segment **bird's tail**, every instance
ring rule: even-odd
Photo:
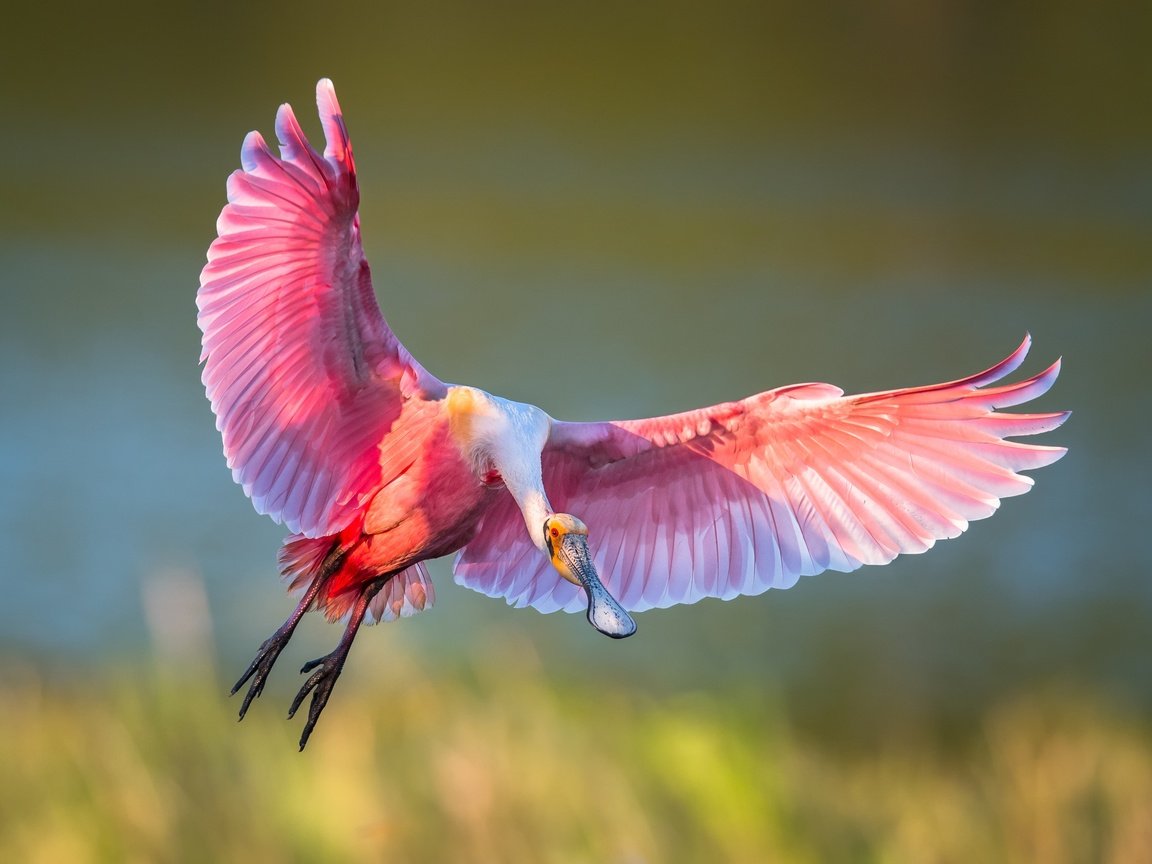
[[[385,574],[362,571],[354,551],[364,538],[357,525],[354,537],[343,534],[314,538],[292,535],[286,538],[278,556],[281,573],[291,595],[301,594],[318,577],[326,581],[316,596],[315,608],[321,610],[330,621],[337,621],[347,617],[359,593]],[[390,577],[370,603],[365,620],[370,623],[414,615],[434,605],[435,593],[431,579],[423,563],[419,562]]]
[[[286,582],[289,593],[293,595],[300,593],[325,569],[325,565],[333,554],[338,552],[340,538],[333,536],[310,538],[295,534],[286,538],[278,554],[278,561],[282,577]]]

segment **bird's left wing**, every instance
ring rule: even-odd
[[[374,492],[411,464],[412,436],[397,432],[406,404],[413,396],[438,397],[445,387],[414,360],[388,326],[377,305],[361,243],[358,211],[359,193],[350,142],[331,82],[324,78],[317,86],[317,102],[327,146],[321,155],[311,147],[289,105],[282,105],[275,119],[281,154],[273,154],[258,131],[250,133],[242,146],[242,169],[228,177],[228,201],[217,222],[219,237],[211,244],[197,297],[198,323],[203,333],[203,380],[222,435],[229,466],[257,509],[308,538],[342,531]]]
[[[811,384],[780,388],[739,401],[660,418],[598,423],[556,423],[542,458],[545,487],[555,508],[578,515],[590,528],[589,547],[603,583],[625,608],[634,611],[789,587],[801,576],[887,562],[900,553],[924,552],[939,539],[954,537],[998,507],[1001,498],[1027,492],[1033,480],[1016,472],[1045,466],[1063,456],[1065,448],[1009,442],[1005,437],[1038,434],[1061,425],[1068,413],[1006,414],[994,410],[1028,401],[1048,390],[1058,374],[1059,363],[1020,383],[987,387],[1019,367],[1031,343],[1027,338],[1013,354],[985,372],[950,383],[846,397],[832,385]],[[457,582],[518,606],[531,605],[542,611],[582,611],[587,603],[576,586],[559,579],[529,539],[510,495],[483,519],[477,535],[461,552],[455,567]]]

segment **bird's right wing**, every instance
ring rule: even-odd
[[[398,341],[379,310],[361,244],[358,211],[359,193],[350,142],[331,82],[324,78],[317,86],[317,102],[327,145],[322,156],[309,145],[289,105],[282,105],[275,120],[281,155],[272,154],[259,132],[250,133],[242,146],[242,169],[228,177],[228,202],[217,221],[218,236],[209,249],[197,297],[198,323],[203,333],[203,381],[220,429],[229,468],[257,509],[308,538],[340,532],[375,491],[412,464],[414,439],[396,428],[411,398],[442,397],[445,386],[421,367]]]
[[[794,584],[799,576],[889,562],[898,554],[923,552],[940,539],[958,536],[974,520],[990,516],[1002,498],[1027,492],[1033,480],[1016,472],[1045,466],[1063,456],[1065,448],[1009,442],[1006,437],[1037,434],[1061,425],[1068,413],[1008,414],[993,410],[1026,402],[1046,392],[1058,375],[1059,363],[1023,382],[987,387],[1021,365],[1030,343],[1027,338],[1011,356],[984,372],[950,383],[846,397],[830,384],[811,384],[780,388],[742,400],[666,417],[597,423],[556,423],[542,458],[545,488],[555,509],[575,514],[590,527],[589,545],[603,584],[627,610],[639,611],[712,597],[728,598]],[[530,605],[542,611],[582,611],[587,604],[577,587],[556,577],[529,539],[510,495],[488,514],[456,562],[456,581],[517,606]]]

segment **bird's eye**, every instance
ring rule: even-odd
[[[552,527],[550,531],[552,538],[558,538],[560,533],[556,527]]]

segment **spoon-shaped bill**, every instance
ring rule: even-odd
[[[636,625],[633,619],[602,584],[592,563],[585,536],[570,532],[563,539],[559,553],[570,570],[584,588],[588,597],[588,620],[597,630],[613,638],[625,638],[636,632]]]

